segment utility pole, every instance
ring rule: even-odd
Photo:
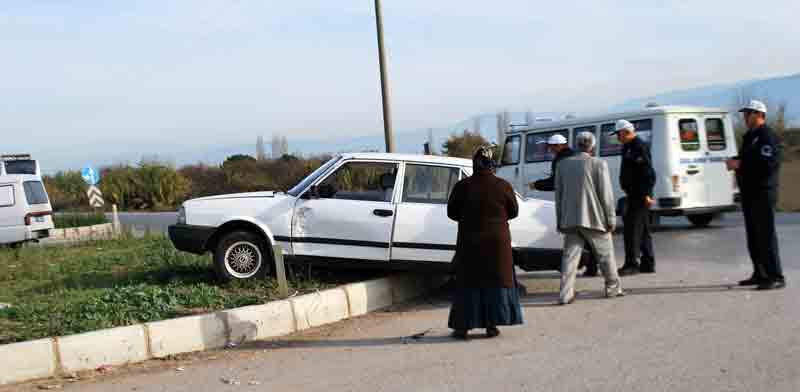
[[[381,87],[383,111],[383,116],[386,150],[390,153],[395,151],[393,130],[392,127],[389,94],[388,79],[385,55],[383,31],[382,13],[380,0],[375,0],[375,8],[378,46],[380,71]]]

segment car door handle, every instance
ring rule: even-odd
[[[687,170],[687,174],[690,175],[694,175],[700,173],[700,170],[696,169],[689,169],[691,170]]]
[[[373,209],[373,214],[380,217],[388,217],[393,216],[394,212],[392,210],[380,209],[375,209],[374,211]]]

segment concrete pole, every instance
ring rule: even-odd
[[[386,62],[384,44],[383,31],[382,12],[380,0],[375,0],[375,8],[378,46],[380,71],[381,87],[383,110],[383,116],[386,150],[389,153],[395,152],[394,137],[393,133],[391,116],[387,69]]]

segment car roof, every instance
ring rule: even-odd
[[[728,112],[727,109],[695,106],[666,105],[668,106],[657,106],[621,112],[570,118],[554,121],[544,121],[535,123],[533,126],[520,126],[506,133],[511,134],[516,134],[531,131],[550,129],[565,128],[581,125],[602,122],[611,122],[620,119],[632,118],[665,114],[686,113],[705,113],[724,114]]]
[[[467,167],[471,167],[472,163],[470,160],[461,158],[437,156],[432,155],[410,154],[388,153],[345,153],[340,155],[345,159],[376,160],[381,160],[400,161],[422,163],[428,163],[452,165]]]

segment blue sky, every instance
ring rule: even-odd
[[[63,167],[124,154],[196,149],[253,142],[257,135],[286,134],[292,140],[331,139],[382,132],[373,0],[308,0],[303,2],[259,0],[66,1],[7,0],[0,3],[0,128],[5,152],[30,151]],[[800,9],[798,1],[560,1],[383,0],[394,118],[397,130],[449,126],[473,115],[499,109],[580,112],[601,110],[628,99],[684,88],[795,73],[800,69],[800,31],[796,19]]]

